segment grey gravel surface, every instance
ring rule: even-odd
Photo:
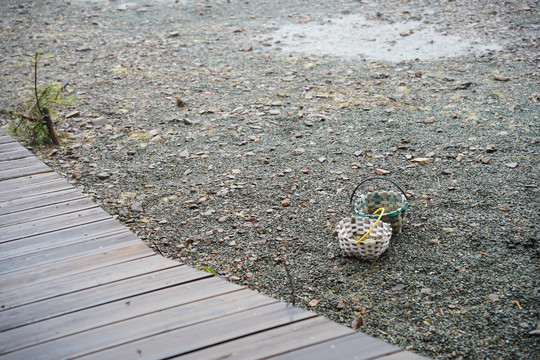
[[[42,159],[81,188],[163,255],[191,265],[208,267],[229,280],[288,302],[293,300],[284,264],[288,265],[294,284],[296,304],[348,326],[361,316],[360,331],[429,357],[444,359],[538,359],[540,321],[539,266],[539,170],[538,3],[534,1],[235,1],[0,1],[0,108],[14,110],[23,103],[32,85],[32,57],[37,48],[50,57],[41,62],[39,75],[42,82],[60,81],[74,100],[71,106],[60,109],[56,125],[65,135],[62,149],[33,148]],[[358,182],[377,173],[402,185],[410,197],[408,219],[402,234],[393,237],[389,248],[377,261],[369,262],[344,256],[333,233],[336,223],[353,212],[347,200]],[[363,26],[351,24],[351,30],[365,33],[350,41],[350,54],[331,26],[344,26],[353,16],[361,17]],[[377,43],[381,27],[399,24],[399,31],[379,45],[387,47],[388,57],[359,42]],[[404,46],[404,38],[437,33],[437,41],[422,40],[422,61],[409,57],[416,49]],[[456,47],[456,56],[429,57],[431,46]],[[385,182],[373,182],[362,190],[393,188]],[[324,34],[331,42],[321,50],[316,38]],[[332,56],[332,41],[341,51]]]

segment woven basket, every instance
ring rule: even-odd
[[[390,225],[381,221],[377,223],[366,239],[356,244],[357,240],[367,232],[377,222],[367,217],[352,216],[354,217],[342,219],[335,228],[338,233],[339,245],[342,250],[348,255],[369,260],[375,260],[388,248],[392,232]]]
[[[358,187],[367,181],[375,179],[379,179],[389,181],[398,187],[401,192],[395,191],[383,191],[383,190],[371,192],[361,195],[354,203],[354,212],[361,217],[367,217],[373,219],[377,219],[379,215],[372,215],[379,208],[384,208],[384,214],[381,219],[383,222],[387,223],[391,226],[393,234],[399,234],[402,230],[406,216],[406,210],[408,205],[407,201],[408,201],[407,197],[398,185],[387,179],[374,177],[362,181],[355,189],[351,197],[351,202]]]

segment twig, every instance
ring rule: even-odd
[[[38,94],[37,74],[38,64],[39,51],[37,51],[35,55],[34,70],[34,88],[36,99],[36,104],[41,115],[44,115],[40,105],[40,98]]]
[[[285,259],[283,262],[286,272],[291,290],[291,302],[292,306],[295,306],[295,300],[294,283],[289,271],[289,269],[287,265],[287,261]]]

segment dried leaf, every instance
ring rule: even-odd
[[[72,175],[73,175],[74,178],[78,180],[78,179],[82,178],[82,173],[79,171],[74,171]]]
[[[506,166],[510,168],[515,168],[519,165],[517,163],[513,162],[512,163],[508,163],[504,164]]]
[[[390,171],[382,169],[375,169],[375,173],[378,175],[385,175],[390,174]]]
[[[415,158],[411,160],[411,162],[424,163],[428,162],[432,159],[425,157],[427,158]]]
[[[308,305],[309,307],[313,307],[317,306],[320,302],[319,300],[315,299],[314,299],[310,301]]]

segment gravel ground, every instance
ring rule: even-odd
[[[363,319],[360,331],[426,356],[443,359],[539,359],[540,313],[538,183],[539,166],[538,7],[537,1],[322,1],[318,3],[303,1],[65,1],[32,2],[2,0],[0,8],[0,108],[15,110],[23,103],[32,84],[32,57],[37,48],[51,57],[42,61],[39,74],[42,83],[57,80],[65,84],[74,104],[58,110],[57,128],[67,135],[62,149],[33,148],[44,161],[77,185],[163,255],[191,265],[209,267],[231,281],[289,302],[293,300],[284,264],[288,266],[295,285],[295,304],[349,326],[358,316]],[[379,174],[402,185],[410,197],[407,225],[378,260],[370,262],[348,257],[340,250],[333,230],[339,221],[353,212],[347,200],[359,180]],[[361,16],[373,25],[362,41],[376,42],[378,27],[396,24],[415,26],[384,45],[399,47],[402,39],[420,32],[417,26],[429,26],[435,33],[473,45],[455,57],[398,60],[394,52],[361,55],[362,46],[340,47],[340,56],[321,53],[313,33],[351,16]],[[283,35],[282,28],[291,30],[306,24],[307,33]],[[392,189],[386,182],[371,182],[372,189]],[[294,53],[296,41],[304,41],[303,53]]]

